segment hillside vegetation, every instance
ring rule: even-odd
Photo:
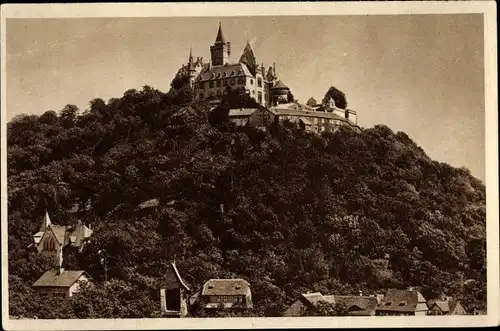
[[[40,116],[22,115],[8,123],[8,238],[10,315],[43,318],[99,317],[114,318],[159,316],[159,282],[169,263],[175,260],[181,274],[196,290],[209,278],[235,276],[247,279],[251,285],[255,316],[278,316],[302,293],[308,290],[339,294],[374,293],[390,287],[419,286],[427,300],[444,292],[461,299],[467,310],[486,306],[485,217],[485,186],[467,170],[431,160],[406,134],[381,125],[356,133],[346,129],[320,135],[300,131],[290,123],[273,126],[266,132],[248,128],[233,128],[223,121],[209,122],[209,104],[191,102],[191,91],[179,85],[166,94],[147,86],[141,91],[129,90],[121,98],[91,101],[89,109],[80,114],[77,107],[69,105],[59,112],[48,111]],[[67,269],[84,269],[96,280],[97,286],[84,289],[71,299],[38,299],[31,291],[30,285],[47,269],[46,261],[26,250],[47,209],[55,224],[92,223],[95,241],[64,261]],[[107,252],[108,284],[104,286],[104,271],[98,252],[101,248]],[[390,270],[380,270],[375,261],[390,253]],[[139,208],[140,203],[158,198],[159,206]]]

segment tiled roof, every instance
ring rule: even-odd
[[[85,274],[85,271],[81,270],[65,270],[59,274],[59,270],[47,270],[33,285],[33,287],[69,287],[73,285],[81,276]]]
[[[231,117],[245,116],[249,116],[253,114],[253,113],[259,109],[256,108],[241,108],[237,109],[230,109],[228,116]]]
[[[312,293],[308,293],[302,294],[302,298],[308,303],[311,305],[315,306],[321,301],[326,301],[334,304],[334,300],[333,296],[324,296],[319,292],[314,292]]]
[[[280,104],[279,106],[270,109],[275,115],[282,116],[293,116],[306,117],[321,118],[325,118],[342,121],[350,124],[356,127],[356,125],[347,119],[336,114],[327,112],[320,112],[312,110],[308,110],[290,109],[282,108]]]
[[[198,81],[205,81],[213,79],[220,79],[227,78],[248,76],[249,77],[253,77],[246,65],[243,63],[232,63],[234,64],[229,64],[214,66],[207,70],[203,70],[198,77]]]
[[[211,295],[245,295],[250,294],[250,290],[249,283],[242,279],[211,279],[204,284],[202,291],[202,296]]]
[[[140,210],[148,208],[153,208],[159,206],[160,203],[158,199],[154,198],[156,199],[151,199],[143,202],[137,206],[136,210]]]
[[[426,305],[426,301],[424,297],[417,291],[411,290],[407,290],[389,289],[386,294],[377,307],[377,310],[384,311],[392,311],[405,312],[416,311],[417,305],[422,304]]]

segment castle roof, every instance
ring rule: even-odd
[[[256,59],[250,44],[247,40],[247,43],[245,49],[244,49],[239,61],[241,63],[243,63],[247,65],[252,75],[255,75],[257,66]]]
[[[270,88],[273,89],[289,89],[289,87],[284,84],[280,79],[273,87]]]
[[[198,77],[198,81],[205,81],[219,79],[235,77],[243,77],[245,76],[250,77],[254,77],[249,70],[247,66],[243,63],[235,63],[233,64],[228,64],[217,66],[213,66],[209,69],[205,71],[202,71]]]
[[[221,24],[219,21],[219,27],[216,39],[215,44],[219,44],[220,43],[225,44],[226,42],[222,32]]]

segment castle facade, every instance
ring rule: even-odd
[[[211,58],[209,62],[204,63],[202,57],[197,57],[195,61],[191,51],[187,64],[183,65],[177,74],[177,77],[187,76],[191,85],[194,89],[197,101],[208,101],[209,103],[216,104],[220,102],[224,94],[230,89],[250,96],[263,106],[271,106],[288,101],[288,96],[291,90],[277,78],[275,65],[271,66],[266,70],[264,64],[258,65],[255,55],[249,42],[248,41],[240,57],[238,62],[231,61],[231,43],[225,40],[220,23],[215,42],[210,48]]]

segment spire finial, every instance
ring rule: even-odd
[[[190,63],[193,62],[192,50],[192,46],[190,46],[189,63],[190,61]]]

